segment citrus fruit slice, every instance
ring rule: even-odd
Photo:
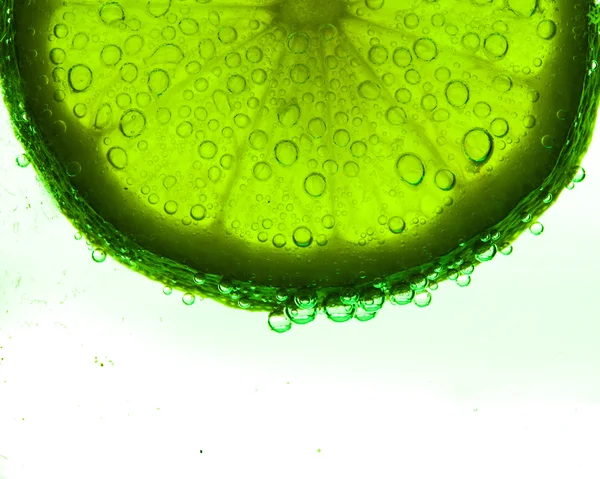
[[[14,127],[32,163],[65,214],[93,244],[126,265],[170,287],[209,297],[229,306],[274,313],[271,326],[277,330],[313,320],[319,310],[335,321],[371,319],[383,303],[429,305],[429,283],[471,273],[477,264],[491,259],[539,217],[577,173],[591,136],[597,111],[598,8],[593,1],[549,0],[183,0],[47,1],[34,6],[11,2],[1,15],[5,31],[1,58],[4,93]]]

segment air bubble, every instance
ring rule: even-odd
[[[379,85],[371,81],[364,81],[359,85],[358,90],[360,96],[368,100],[374,100],[378,99],[381,93],[381,89]]]
[[[294,231],[293,236],[293,240],[296,245],[300,247],[307,247],[311,245],[313,241],[313,237],[310,229],[306,227],[299,227]]]
[[[407,183],[414,186],[419,185],[423,180],[425,173],[425,168],[420,158],[416,154],[410,153],[406,153],[399,157],[396,164],[396,168],[402,179]]]
[[[377,45],[370,48],[368,55],[369,59],[372,63],[376,65],[380,65],[384,64],[387,60],[389,55],[387,49],[381,45]]]
[[[428,38],[419,38],[415,43],[413,47],[416,57],[422,60],[427,61],[431,61],[436,58],[438,53],[436,44],[432,39]]]
[[[446,191],[450,191],[455,185],[456,181],[455,176],[453,172],[447,169],[444,169],[437,172],[435,179],[435,183],[441,190]]]
[[[300,32],[296,32],[291,34],[288,38],[287,44],[290,51],[295,54],[303,54],[309,49],[310,39],[306,33]]]
[[[463,150],[466,156],[471,160],[478,163],[488,160],[492,154],[493,150],[493,140],[490,134],[485,130],[481,128],[476,128],[469,131],[463,138]]]
[[[285,140],[280,142],[276,145],[274,150],[276,159],[281,165],[286,166],[290,166],[294,164],[298,159],[299,155],[299,148],[293,141]]]
[[[92,257],[93,261],[97,263],[101,263],[105,261],[107,257],[107,255],[105,251],[101,249],[95,249],[92,253]]]
[[[459,80],[455,80],[448,83],[445,90],[446,99],[450,105],[457,108],[464,106],[468,102],[470,94],[467,85],[463,82]]]
[[[493,33],[486,38],[484,43],[484,47],[486,51],[492,58],[499,59],[505,56],[508,50],[508,40],[502,34],[498,33]]]
[[[312,173],[305,179],[304,186],[305,191],[312,197],[318,197],[322,196],[325,191],[326,187],[326,180],[324,176],[318,173]]]
[[[127,152],[122,148],[118,147],[114,147],[107,151],[107,158],[110,164],[115,168],[121,170],[127,167],[128,163],[128,157]]]
[[[537,30],[538,36],[543,39],[548,40],[552,39],[556,35],[557,27],[555,23],[551,20],[542,20],[538,25]]]

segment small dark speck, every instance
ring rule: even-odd
[[[201,449],[200,451],[199,451],[201,455],[203,452]]]
[[[124,187],[124,190],[128,190],[128,188],[126,187]]]

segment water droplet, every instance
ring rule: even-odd
[[[283,314],[279,312],[271,312],[268,317],[268,322],[270,329],[278,333],[284,333],[290,330],[292,326],[292,321],[287,317]]]
[[[316,139],[322,138],[325,134],[326,130],[326,124],[324,120],[320,118],[314,118],[309,121],[308,125],[308,129],[312,136]]]
[[[190,211],[190,215],[194,220],[199,221],[203,220],[206,216],[206,212],[207,214],[206,208],[202,205],[198,205],[193,206]]]
[[[476,116],[480,118],[484,118],[488,117],[491,113],[491,107],[488,103],[484,102],[479,102],[474,105],[473,111]]]
[[[395,234],[399,234],[403,232],[405,229],[406,225],[405,221],[401,218],[397,216],[391,217],[388,223],[388,227],[391,232]]]
[[[396,91],[395,95],[395,99],[400,103],[405,103],[403,104],[409,103],[412,97],[412,93],[408,89],[404,88],[400,88]]]
[[[93,261],[97,263],[101,263],[105,261],[107,256],[106,252],[103,250],[99,249],[95,249],[92,253],[92,257]]]
[[[30,163],[29,158],[27,154],[22,154],[16,157],[16,163],[18,166],[23,168],[28,166]]]
[[[83,103],[77,103],[73,108],[73,114],[78,118],[83,118],[86,114],[87,116],[87,106]]]
[[[417,69],[410,69],[405,72],[405,73],[404,77],[407,82],[412,85],[416,85],[417,84],[421,81],[421,76]]]
[[[284,235],[282,234],[278,234],[274,236],[272,241],[274,246],[279,249],[284,247],[285,246],[287,242]]]
[[[304,309],[296,307],[290,306],[286,306],[284,309],[284,316],[288,319],[294,323],[301,325],[307,324],[311,322],[316,318],[318,310],[316,308]]]
[[[241,94],[245,90],[247,85],[246,80],[243,76],[235,74],[237,75],[232,75],[229,79],[227,83],[228,90],[232,93],[236,95]]]
[[[542,224],[538,222],[534,222],[529,228],[529,230],[532,234],[537,236],[541,234],[544,230],[544,228]]]
[[[544,135],[542,138],[541,142],[544,147],[548,149],[551,149],[556,146],[556,141],[554,137],[550,135]]]
[[[430,292],[428,291],[421,291],[417,293],[416,293],[414,297],[413,301],[415,305],[421,308],[429,306],[432,300],[432,296]]]
[[[387,120],[393,125],[397,126],[406,123],[407,119],[407,115],[403,108],[397,107],[392,107],[387,110],[386,115]]]
[[[486,262],[490,261],[495,257],[497,250],[495,244],[488,245],[484,244],[482,248],[475,254],[476,259],[481,262]]]
[[[454,186],[456,181],[455,176],[453,172],[447,169],[439,170],[436,175],[435,180],[436,185],[441,189],[445,191],[451,190]]]
[[[67,175],[70,177],[74,177],[78,175],[81,172],[82,168],[80,163],[75,161],[73,161],[68,164],[66,168]]]
[[[335,132],[333,136],[334,143],[339,147],[345,147],[349,144],[350,140],[350,135],[348,131],[344,129],[340,129]]]
[[[385,296],[382,292],[375,288],[372,288],[367,291],[363,291],[358,302],[358,306],[370,313],[378,311],[382,308],[385,302]]]
[[[410,51],[406,48],[402,47],[395,48],[392,58],[397,67],[404,68],[408,66],[412,63],[412,55]]]
[[[182,298],[182,301],[185,305],[190,306],[194,304],[196,299],[194,294],[190,293],[185,293]]]
[[[234,27],[224,26],[219,29],[218,36],[219,40],[224,44],[230,44],[236,41],[238,36],[237,31]]]
[[[199,26],[197,21],[191,18],[181,18],[181,20],[179,23],[179,28],[181,32],[185,35],[193,35],[197,33],[199,29]]]
[[[417,28],[420,22],[418,15],[417,15],[413,13],[408,13],[404,18],[404,24],[407,28],[412,30],[413,29]]]
[[[543,20],[538,24],[537,31],[539,37],[546,40],[550,40],[555,36],[557,31],[557,27],[555,23],[551,20]]]
[[[68,77],[69,85],[74,92],[80,93],[85,91],[89,88],[92,83],[93,79],[93,75],[91,70],[88,66],[81,64],[77,64],[70,68],[68,73]]]
[[[339,298],[335,295],[334,295],[327,298],[325,302],[324,311],[325,315],[331,320],[335,322],[341,323],[350,320],[353,316],[356,310],[356,304],[352,303],[345,303],[341,302]]]
[[[100,56],[101,60],[105,65],[110,67],[114,66],[120,62],[123,54],[121,49],[116,45],[110,44],[104,46],[101,51]]]
[[[267,146],[268,142],[268,135],[262,130],[255,130],[250,134],[249,138],[249,142],[252,148],[256,150],[262,150]]]
[[[501,74],[494,78],[493,83],[494,88],[501,93],[505,93],[511,90],[513,85],[511,78],[505,74]]]
[[[463,143],[463,150],[466,156],[473,161],[478,162],[483,162],[489,159],[493,152],[493,140],[490,134],[485,130],[481,128],[475,128],[470,131],[464,136]]]
[[[488,55],[495,59],[499,59],[505,56],[508,50],[508,40],[500,33],[493,33],[486,38],[484,42],[484,48]]]
[[[107,153],[107,158],[110,164],[115,168],[120,170],[126,168],[128,164],[128,157],[127,152],[122,148],[118,147],[114,147],[109,149]]]
[[[120,128],[123,135],[129,138],[134,138],[142,134],[146,126],[146,118],[142,111],[135,109],[131,109],[124,113],[120,121]]]
[[[318,173],[312,173],[305,178],[304,187],[305,191],[312,197],[320,197],[324,192],[326,188],[326,178],[322,175]]]
[[[290,69],[290,77],[294,83],[299,84],[304,84],[310,77],[310,70],[308,66],[304,64],[295,64]]]
[[[473,32],[467,32],[462,38],[461,42],[464,48],[472,52],[476,51],[479,47],[481,42],[478,34]]]
[[[387,60],[389,55],[387,48],[382,45],[376,45],[372,46],[368,53],[368,57],[371,62],[376,65],[380,65],[384,64]]]
[[[311,245],[313,241],[313,237],[310,229],[306,227],[299,227],[294,231],[293,236],[293,240],[296,245],[300,247],[307,247]]]
[[[138,69],[136,65],[132,63],[126,63],[121,66],[120,75],[122,80],[128,83],[133,83],[137,79],[138,75]]]
[[[391,287],[389,294],[389,298],[391,303],[395,305],[405,305],[411,303],[414,297],[415,293],[413,289],[409,285],[405,283],[401,283],[395,285]]]
[[[572,181],[575,183],[579,183],[583,181],[585,179],[586,175],[585,169],[583,167],[579,167],[577,171],[574,176]]]
[[[379,85],[371,81],[364,81],[359,85],[358,90],[359,95],[363,98],[369,100],[374,100],[378,99],[381,93],[381,89]]]
[[[502,118],[496,118],[491,122],[490,129],[491,133],[495,136],[500,138],[505,137],[509,130],[508,122]]]
[[[310,38],[306,33],[302,32],[296,32],[289,35],[287,43],[288,47],[292,53],[299,54],[305,53],[307,51],[310,44]]]
[[[178,209],[178,205],[177,202],[173,201],[167,201],[164,206],[164,210],[166,214],[172,215],[176,213]]]
[[[283,140],[278,143],[275,147],[275,156],[279,163],[284,166],[290,166],[294,164],[298,159],[299,155],[299,149],[297,145],[292,141],[288,140]]]
[[[446,99],[451,106],[458,108],[464,106],[468,102],[470,95],[469,89],[463,81],[455,80],[448,83],[445,90]]]
[[[533,128],[534,127],[536,123],[536,119],[535,117],[531,115],[526,115],[523,121],[525,127],[529,129]]]
[[[293,127],[298,123],[301,113],[300,107],[296,104],[291,104],[278,114],[278,118],[282,126],[289,128]]]
[[[218,147],[214,142],[210,141],[205,141],[200,144],[198,148],[198,152],[201,157],[205,159],[211,159],[215,157],[218,151]]]
[[[125,16],[123,8],[118,2],[110,2],[104,4],[100,9],[100,17],[103,22],[110,25],[120,21],[124,20]]]
[[[263,60],[264,56],[264,54],[261,48],[257,46],[251,46],[246,52],[246,57],[249,62],[255,64],[259,63]]]
[[[402,154],[397,161],[396,168],[402,179],[409,184],[415,186],[421,183],[425,175],[425,168],[420,158],[416,154],[410,153]]]
[[[165,70],[159,69],[155,69],[149,74],[148,81],[148,86],[151,91],[158,96],[161,96],[168,88],[170,84],[170,79],[169,75]]]
[[[437,57],[438,52],[437,47],[435,43],[432,39],[428,38],[419,38],[415,43],[413,47],[416,57],[422,60],[427,61],[431,61]]]
[[[253,174],[256,179],[263,181],[268,180],[272,175],[272,167],[268,163],[264,162],[257,162],[253,168]]]

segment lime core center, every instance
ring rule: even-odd
[[[336,23],[337,19],[341,16],[344,10],[344,4],[343,0],[285,0],[280,9],[280,19],[285,23],[301,26],[308,25],[319,25]]]

